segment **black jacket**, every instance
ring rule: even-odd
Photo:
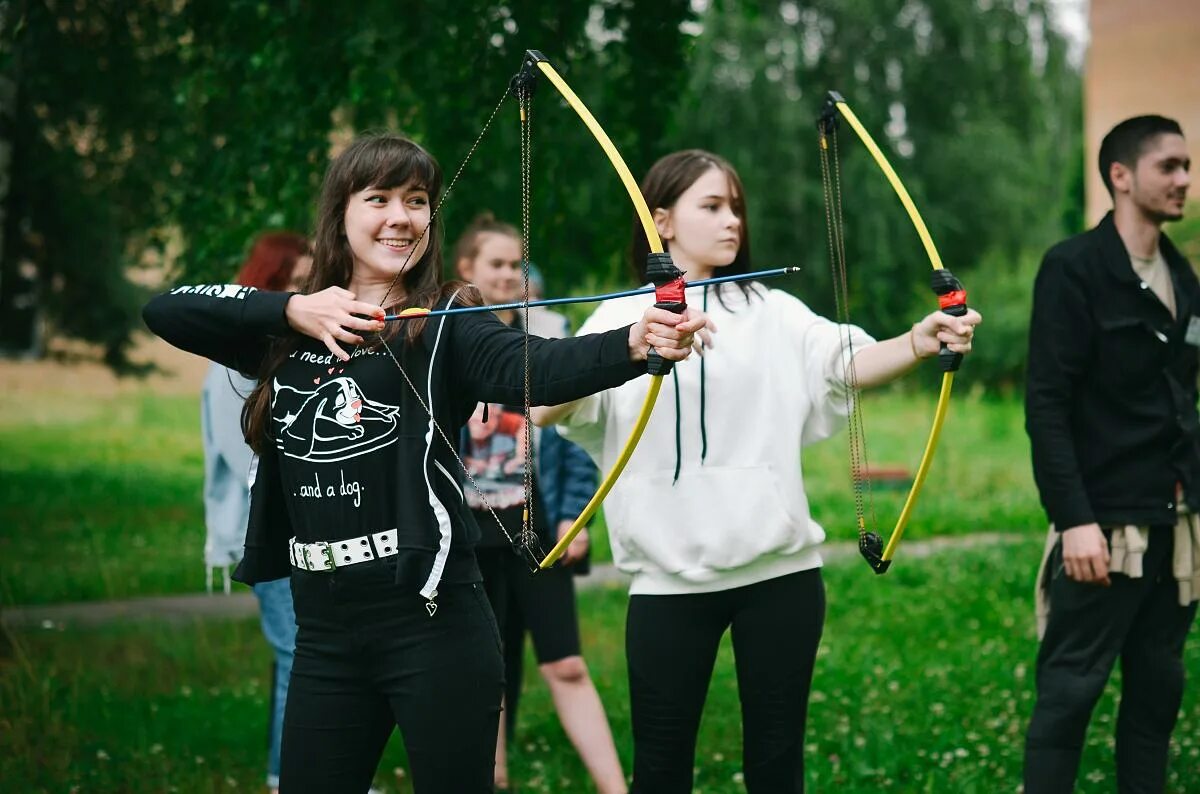
[[[400,442],[391,447],[399,457],[399,494],[397,580],[400,585],[432,589],[444,574],[434,566],[443,563],[445,579],[475,568],[472,546],[480,533],[464,500],[460,482],[451,481],[446,472],[461,480],[461,465],[438,433],[429,433],[429,417],[410,390],[405,389],[408,402],[400,407]],[[524,403],[523,333],[507,327],[488,312],[430,319],[418,344],[405,346],[400,335],[388,344],[435,413],[437,423],[452,440],[480,401],[514,404]],[[290,294],[258,291],[233,285],[179,287],[150,301],[142,313],[149,329],[170,343],[256,378],[274,336],[290,335],[284,312]],[[567,339],[548,340],[534,337],[530,340],[531,397],[534,405],[562,403],[616,386],[645,373],[645,364],[628,360],[628,327],[607,333]],[[273,446],[261,458],[252,488],[245,554],[233,578],[249,585],[290,575],[288,541],[293,535],[280,477],[278,454]]]
[[[1200,330],[1200,287],[1190,265],[1163,234],[1160,247],[1171,273],[1177,307],[1175,319],[1134,271],[1110,212],[1096,228],[1054,246],[1045,255],[1035,285],[1030,333],[1026,401],[1026,428],[1030,438],[1035,479],[1048,517],[1060,530],[1084,524],[1174,524],[1177,482],[1182,484],[1192,509],[1200,507],[1197,478],[1200,473],[1200,450],[1197,413],[1198,347],[1185,341],[1190,323],[1195,323],[1193,335]]]

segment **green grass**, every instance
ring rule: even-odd
[[[37,401],[31,411],[8,399],[0,401],[0,542],[4,563],[0,570],[0,601],[9,605],[117,598],[148,594],[179,593],[204,588],[204,528],[201,501],[202,466],[198,399],[139,394],[75,403],[62,398]]]
[[[39,604],[200,591],[204,582],[203,550],[202,471],[198,398],[138,394],[79,401],[57,396],[36,400],[0,397],[0,550],[0,603]],[[982,530],[1041,532],[1045,522],[1031,480],[1020,404],[1014,400],[986,401],[961,390],[955,397],[935,461],[906,538],[966,534]],[[886,391],[868,395],[864,408],[871,465],[915,469],[925,442],[935,395]],[[855,534],[845,434],[805,449],[806,484],[815,513],[833,539],[852,540]],[[882,535],[890,532],[903,495],[875,490],[874,516]],[[593,556],[596,561],[611,560],[603,521],[593,528]]]
[[[1023,405],[1016,399],[987,399],[972,393],[966,380],[957,382],[935,457],[905,538],[969,534],[981,531],[1030,531],[1043,534],[1046,522],[1032,479],[1028,440],[1023,428]],[[929,432],[936,395],[933,391],[917,393],[885,390],[864,395],[863,409],[869,465],[873,468],[905,468],[912,474],[917,468]],[[843,433],[804,450],[806,487],[815,516],[834,539],[853,539],[855,515],[848,464],[847,436]],[[891,532],[907,492],[890,492],[876,487],[873,491],[875,524],[884,536]]]
[[[985,531],[1045,533],[1046,521],[1033,481],[1022,404],[1015,398],[991,399],[972,392],[967,381],[958,382],[933,462],[913,515],[903,537],[907,539],[965,535]],[[863,409],[869,467],[874,468],[899,468],[915,474],[929,431],[937,392],[883,390],[865,395]],[[805,485],[816,521],[821,523],[831,541],[856,539],[855,507],[851,483],[847,434],[843,433],[803,449]],[[866,514],[867,524],[886,539],[891,533],[908,492],[873,487]],[[606,529],[601,519],[592,530],[594,559],[611,560]]]
[[[981,399],[967,388],[956,394],[941,447],[907,537],[962,535],[984,530],[1028,531],[1029,543],[944,553],[928,560],[903,559],[884,577],[873,577],[857,558],[834,562],[827,571],[829,615],[814,687],[806,751],[808,780],[813,791],[1017,791],[1023,734],[1032,702],[1033,639],[1030,588],[1044,520],[1033,488],[1019,402]],[[270,657],[255,620],[115,625],[93,630],[20,630],[0,652],[0,776],[5,791],[224,791],[262,786]],[[0,396],[0,604],[63,602],[197,591],[203,587],[201,469],[197,398],[137,394],[90,400]],[[514,782],[524,791],[589,791],[585,772],[567,743],[531,659],[511,765]],[[604,698],[626,770],[631,749],[623,650],[624,592],[612,589],[583,593],[580,602],[586,658]],[[740,721],[729,642],[724,643],[713,682],[697,753],[697,791],[740,792]],[[915,469],[927,432],[934,394],[886,391],[868,396],[865,407],[871,465]],[[806,482],[816,514],[833,539],[853,539],[853,511],[844,434],[805,450]],[[1200,789],[1200,698],[1194,685],[1188,692],[1173,747],[1170,790]],[[1081,791],[1113,790],[1111,737],[1116,713],[1115,683],[1098,706],[1086,751]],[[392,740],[376,783],[388,791],[404,791],[402,744]],[[888,533],[899,507],[899,495],[876,491],[877,525]],[[593,534],[596,559],[609,558],[602,522]],[[1200,645],[1193,638],[1185,664],[1200,670]]]
[[[827,569],[828,617],[813,692],[806,750],[807,778],[811,791],[1016,792],[1020,779],[1023,732],[1032,704],[1034,643],[1030,585],[1041,543],[944,552],[930,559],[902,561],[885,577],[874,577],[858,559],[835,562]],[[134,624],[87,631],[31,630],[15,634],[15,650],[0,666],[0,778],[11,791],[219,792],[256,789],[262,784],[269,654],[253,620],[184,625]],[[547,692],[530,662],[510,768],[521,791],[591,791],[585,773],[557,724]],[[618,589],[581,593],[580,603],[585,655],[605,702],[625,768],[629,770],[631,744],[622,641],[626,595]],[[708,700],[698,748],[696,790],[711,794],[743,791],[740,781],[740,724],[729,640],[723,645]],[[1172,747],[1169,791],[1200,791],[1200,689],[1189,688]],[[1083,762],[1082,793],[1114,790],[1111,741],[1116,711],[1115,682],[1097,707]],[[403,748],[394,736],[376,782],[387,791],[407,791],[392,770],[403,766]],[[1188,670],[1200,670],[1200,644],[1194,634],[1185,659]]]

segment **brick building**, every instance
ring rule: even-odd
[[[1112,206],[1098,173],[1096,165],[1101,138],[1118,122],[1131,116],[1154,113],[1178,120],[1188,140],[1194,174],[1200,174],[1200,0],[1090,0],[1090,43],[1086,61],[1084,80],[1085,131],[1087,156],[1086,219],[1091,226]],[[1194,185],[1190,197],[1200,197],[1200,185]]]

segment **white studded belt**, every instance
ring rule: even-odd
[[[353,538],[329,542],[300,543],[293,537],[288,545],[291,564],[298,569],[309,571],[331,571],[335,569],[397,554],[397,531],[394,529]]]

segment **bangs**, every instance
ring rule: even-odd
[[[732,166],[725,161],[717,165],[724,173],[728,181],[731,193],[731,204],[736,213],[741,221],[745,224],[746,216],[746,204],[745,191],[739,176]]]
[[[363,138],[356,150],[347,150],[346,176],[347,194],[355,193],[369,188],[392,189],[411,184],[429,193],[431,198],[436,198],[441,186],[441,173],[436,161],[422,148],[408,140],[390,136]]]

